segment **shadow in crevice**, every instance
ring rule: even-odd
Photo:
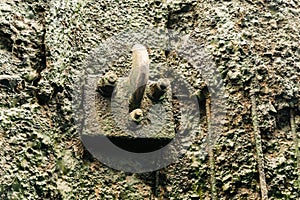
[[[167,175],[162,171],[164,170],[160,170],[158,171],[150,172],[146,173],[136,174],[136,177],[147,185],[151,187],[151,192],[153,196],[157,198],[159,197],[163,197],[166,190],[167,182]]]
[[[165,146],[172,141],[172,139],[166,138],[167,139],[148,138],[137,138],[117,137],[108,137],[111,142],[117,146],[125,150],[130,152],[141,153],[152,152],[160,149]]]
[[[9,34],[5,33],[1,30],[0,31],[0,49],[2,49],[6,50],[10,52],[12,52],[13,48],[13,41],[10,36]]]

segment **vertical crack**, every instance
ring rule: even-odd
[[[300,189],[300,162],[299,145],[299,136],[297,135],[295,121],[295,115],[294,108],[291,108],[290,111],[290,121],[291,131],[294,139],[295,153],[295,158],[296,162],[295,164],[295,168],[297,172],[298,177],[297,180],[297,186],[299,191]]]
[[[207,121],[208,139],[208,148],[209,160],[210,172],[211,190],[211,199],[213,200],[217,199],[216,183],[215,172],[215,164],[213,148],[212,130],[211,127],[211,109],[210,105],[211,105],[210,99],[208,96],[206,99],[206,117]]]
[[[42,28],[42,29],[39,36],[39,44],[38,46],[39,52],[37,56],[38,56],[38,61],[37,66],[34,67],[34,70],[35,68],[37,74],[37,78],[33,81],[33,85],[36,86],[38,86],[39,82],[41,79],[41,73],[47,66],[47,47],[46,43],[47,25],[47,21],[46,17],[49,10],[50,9],[48,3],[44,2],[41,6],[38,6],[34,8],[35,12],[37,12],[38,16],[39,16],[38,21],[41,24]]]
[[[251,95],[251,102],[252,106],[251,111],[252,121],[254,130],[254,134],[256,149],[257,159],[258,165],[259,179],[260,183],[261,195],[262,200],[267,200],[268,198],[268,193],[265,175],[264,169],[265,167],[264,166],[262,146],[261,135],[258,125],[258,121],[257,108],[255,95],[253,92]]]
[[[46,32],[47,34],[46,28],[47,30],[46,21],[46,16],[47,10],[49,10],[50,9],[45,6],[47,8],[44,8],[42,13],[41,16],[42,19],[41,20],[43,28],[42,32],[41,43],[41,68],[37,70],[38,72],[39,73],[46,68],[47,64],[47,57],[46,40]]]
[[[159,174],[160,174],[158,169],[155,173],[155,183],[154,194],[157,198],[159,194]]]

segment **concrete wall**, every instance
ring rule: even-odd
[[[300,55],[300,16],[299,1],[185,1],[169,0],[161,1],[113,0],[90,1],[86,0],[64,1],[4,1],[0,2],[0,145],[0,199],[252,199],[298,199],[300,186],[299,159],[300,106],[299,101]],[[157,172],[138,174],[127,173],[111,169],[94,159],[82,145],[74,121],[72,106],[72,93],[75,83],[84,73],[86,59],[90,56],[92,50],[124,30],[136,30],[148,28],[172,29],[183,35],[188,36],[203,46],[220,73],[224,83],[226,102],[226,118],[222,123],[222,131],[215,133],[219,136],[212,147],[205,149],[206,153],[202,153],[203,138],[208,134],[208,122],[212,120],[207,106],[202,106],[204,112],[200,126],[203,130],[186,155],[177,162]],[[129,66],[131,61],[125,55],[123,60],[117,62],[116,67],[122,64]],[[192,82],[196,79],[186,71],[181,71],[184,76]],[[154,50],[150,58],[160,57],[159,49]]]

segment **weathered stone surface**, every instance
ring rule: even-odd
[[[64,0],[40,1],[0,1],[0,165],[0,199],[7,199],[198,199],[260,199],[262,194],[258,163],[263,162],[268,198],[273,199],[299,199],[299,159],[300,106],[299,102],[300,56],[299,42],[300,36],[300,4],[296,1],[180,1],[146,1],[128,0],[116,1],[106,0],[100,1],[82,0],[70,1]],[[207,142],[208,116],[206,100],[207,96],[203,95],[200,102],[201,116],[201,132],[197,133],[195,142],[190,148],[188,153],[176,163],[162,169],[159,173],[131,174],[113,170],[96,161],[85,150],[79,140],[79,134],[74,124],[74,117],[72,107],[72,92],[79,78],[83,76],[86,58],[90,57],[90,52],[105,40],[126,29],[149,27],[171,28],[182,34],[186,34],[205,47],[205,51],[212,55],[213,62],[217,67],[223,79],[226,99],[226,119],[220,120],[223,129],[217,132],[219,136],[209,155],[203,147]],[[201,91],[205,90],[206,82],[216,86],[215,80],[207,80],[185,62],[171,53],[154,50],[150,57],[154,63],[167,63],[171,66],[175,66],[191,85]],[[124,73],[129,73],[131,62],[130,55],[122,55],[110,69],[125,67]],[[255,138],[254,123],[252,117],[250,94],[255,95],[257,125],[261,138]],[[258,143],[262,148],[262,156],[256,149]]]

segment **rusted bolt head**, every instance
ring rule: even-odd
[[[158,85],[160,89],[160,90],[164,91],[169,87],[170,83],[165,79],[161,79],[158,81]]]
[[[109,72],[104,75],[104,76],[100,78],[97,84],[97,91],[101,93],[102,95],[107,97],[111,96],[115,86],[118,79],[117,75],[113,72]]]
[[[105,76],[105,77],[110,84],[115,84],[116,83],[118,78],[116,74],[112,72],[108,72]]]
[[[133,110],[130,114],[130,119],[135,122],[138,123],[142,121],[144,114],[143,116],[143,111],[140,109],[137,109]]]

